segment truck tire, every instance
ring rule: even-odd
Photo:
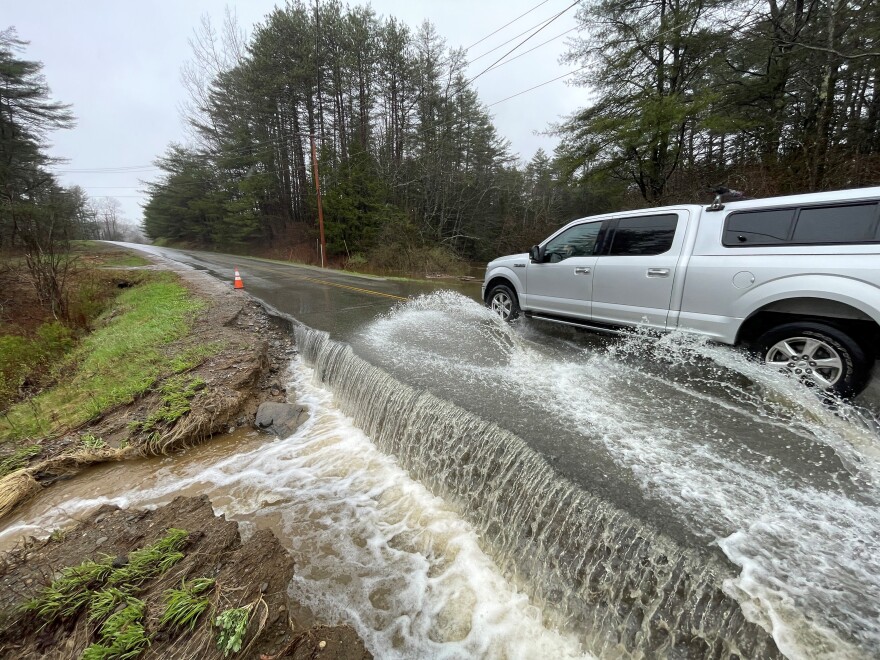
[[[498,314],[506,322],[512,321],[518,317],[521,312],[516,294],[509,286],[502,284],[498,284],[492,288],[487,296],[486,301],[487,306]]]
[[[784,324],[772,328],[759,337],[756,343],[761,358],[767,365],[792,374],[808,386],[831,392],[843,397],[855,396],[864,388],[870,375],[873,359],[855,339],[841,329],[821,322],[803,321]]]

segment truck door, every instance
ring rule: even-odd
[[[602,226],[608,221],[592,221],[576,225],[553,237],[544,244],[544,262],[528,264],[526,293],[523,307],[529,310],[585,319],[590,317],[593,272],[597,258],[594,253]]]
[[[670,305],[677,264],[680,257],[688,220],[688,212],[683,210],[652,215],[635,215],[614,220],[609,228],[609,234],[595,267],[592,294],[592,320],[604,323],[630,326],[644,323],[654,328],[665,329]]]

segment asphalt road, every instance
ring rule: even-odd
[[[505,326],[479,303],[480,282],[417,282],[365,276],[221,254],[131,245],[207,272],[232,286],[237,265],[247,292],[307,326],[348,344],[356,355],[405,384],[426,391],[518,436],[575,489],[589,494],[642,521],[730,577],[739,572],[735,564],[748,568],[739,584],[772,609],[785,612],[793,629],[808,630],[804,643],[809,647],[814,620],[869,648],[880,635],[873,600],[868,594],[880,594],[875,558],[880,550],[880,441],[870,391],[855,406],[828,407],[803,388],[728,347],[703,344],[684,335],[606,339],[585,332],[526,319]],[[540,500],[544,493],[530,491],[532,484],[518,481],[517,497]],[[379,377],[376,388],[400,387]],[[441,423],[454,425],[458,418],[454,412]],[[416,439],[423,429],[409,429]]]
[[[397,303],[440,289],[452,289],[476,300],[480,297],[480,281],[464,283],[452,278],[430,282],[386,278],[353,274],[310,266],[294,265],[260,259],[192,250],[181,250],[134,244],[120,244],[125,246],[165,257],[207,272],[219,279],[233,285],[234,269],[238,268],[247,292],[312,328],[328,332],[336,339],[345,341],[368,321],[389,310]]]

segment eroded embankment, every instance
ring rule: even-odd
[[[9,427],[3,453],[21,457],[7,474],[0,473],[0,518],[56,480],[74,475],[88,465],[174,452],[236,427],[251,424],[257,405],[265,400],[286,401],[285,391],[276,378],[294,352],[287,323],[269,316],[254,300],[202,273],[162,263],[161,268],[176,271],[167,288],[175,295],[184,295],[189,301],[185,316],[177,322],[178,335],[157,343],[156,357],[149,363],[155,374],[142,373],[143,384],[130,384],[131,395],[100,397],[100,391],[114,388],[111,360],[136,363],[146,349],[141,335],[154,330],[155,313],[133,322],[130,317],[139,313],[137,296],[119,301],[101,321],[100,331],[112,336],[102,343],[99,335],[95,335],[91,354],[73,357],[70,365],[62,369],[58,381],[70,391],[54,396],[51,391],[20,405],[5,417]],[[74,385],[80,380],[90,386],[88,364],[92,354],[100,354],[115,333],[125,332],[114,357],[103,357],[102,367],[111,364],[110,373],[97,374],[105,381],[84,398]],[[149,286],[151,279],[132,277],[132,287]],[[42,409],[48,406],[65,406],[64,414]],[[124,376],[136,381],[139,373]],[[159,300],[158,314],[165,313]],[[71,401],[79,396],[84,402]]]
[[[32,539],[0,559],[0,658],[223,658],[240,648],[242,657],[271,659],[315,657],[354,660],[371,658],[354,631],[347,626],[299,628],[290,618],[291,604],[286,591],[294,570],[293,562],[269,530],[258,531],[243,543],[236,523],[215,516],[207,497],[180,498],[153,511],[128,511],[103,506],[75,526],[40,542]]]
[[[493,554],[509,574],[519,575],[551,621],[579,633],[588,649],[600,656],[666,657],[773,658],[781,656],[774,641],[764,629],[746,620],[739,604],[722,591],[722,581],[732,575],[731,567],[680,545],[651,526],[593,496],[563,478],[517,436],[429,393],[409,387],[356,356],[348,346],[331,341],[327,335],[301,326],[296,329],[297,344],[304,360],[314,367],[317,377],[333,390],[336,403],[385,451],[396,456],[413,477],[453,502],[490,543]]]

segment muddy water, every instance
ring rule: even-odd
[[[524,322],[508,327],[460,294],[440,293],[410,301],[369,325],[347,346],[301,326],[296,337],[304,359],[292,365],[293,386],[313,412],[311,421],[290,439],[272,441],[248,436],[212,443],[178,458],[99,469],[48,491],[0,531],[0,544],[8,544],[23,534],[42,533],[105,501],[127,505],[156,504],[181,493],[208,493],[217,509],[251,526],[270,526],[302,563],[290,589],[317,616],[354,625],[378,657],[568,657],[588,652],[605,657],[877,657],[880,653],[880,448],[871,411],[822,402],[778,374],[769,373],[731,350],[676,336],[605,342]]]
[[[86,512],[108,502],[122,507],[159,505],[179,495],[208,494],[216,511],[241,522],[246,533],[255,528],[271,528],[298,563],[289,591],[305,608],[296,615],[306,622],[312,619],[353,624],[377,658],[487,658],[586,657],[577,636],[552,631],[544,625],[541,611],[531,603],[516,582],[502,575],[494,561],[481,549],[476,532],[453,508],[407,476],[394,459],[383,453],[334,406],[330,392],[313,384],[312,371],[297,360],[291,367],[291,387],[310,410],[311,419],[290,438],[279,440],[251,432],[240,432],[192,450],[181,456],[102,466],[53,487],[9,519],[0,533],[0,550],[6,550],[24,535],[43,536],[56,527],[73,523]]]

